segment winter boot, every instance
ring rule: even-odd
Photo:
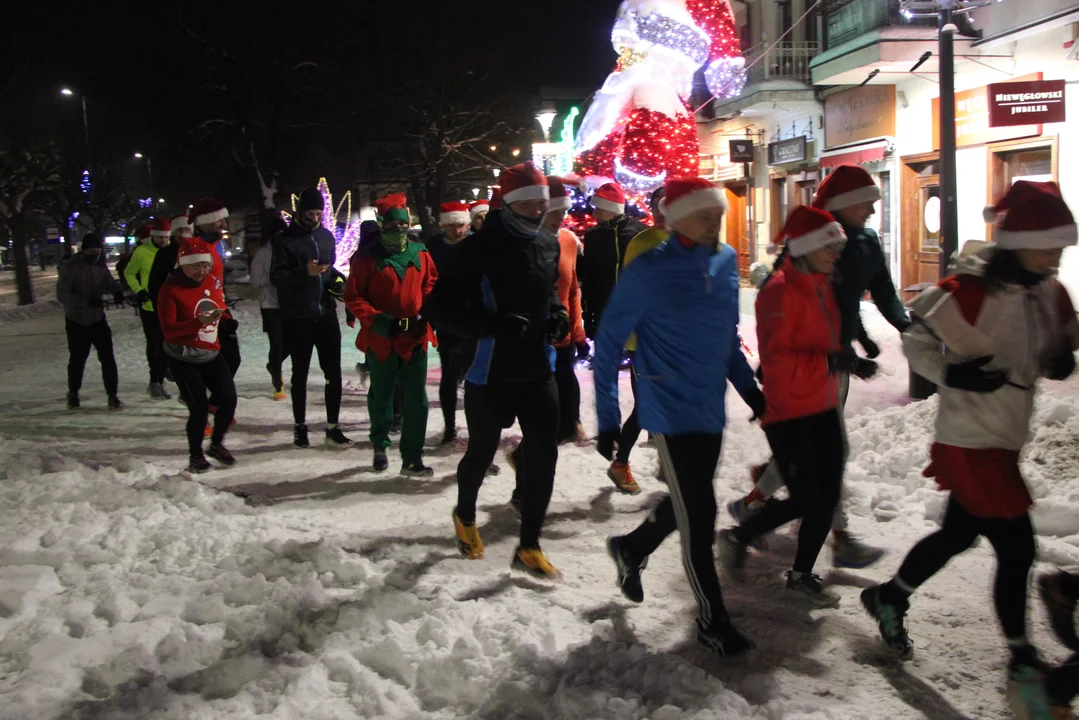
[[[485,474],[488,476],[496,476],[500,474],[501,470],[500,466],[492,463],[487,469]]]
[[[374,451],[373,462],[373,470],[376,472],[384,472],[388,467],[388,460],[386,452],[384,449],[377,449]]]
[[[123,409],[124,405],[121,401],[116,395],[108,396],[107,405],[109,410],[117,411]]]
[[[885,643],[904,660],[911,659],[913,652],[913,644],[910,639],[904,624],[905,615],[909,607],[909,601],[904,598],[895,603],[886,601],[881,597],[881,585],[876,585],[863,590],[860,596],[863,607],[877,621],[880,634]]]
[[[353,441],[345,436],[338,426],[335,425],[326,429],[325,434],[325,443],[327,447],[339,449],[343,449],[353,445]]]
[[[834,540],[833,551],[833,566],[838,568],[861,569],[873,564],[879,560],[886,552],[883,548],[875,547],[864,543],[847,531],[838,531],[833,533]]]
[[[171,399],[171,397],[164,388],[162,384],[158,382],[151,382],[148,387],[148,393],[151,398],[159,400]]]
[[[719,532],[717,538],[717,548],[720,562],[731,577],[740,582],[745,582],[745,565],[748,552],[747,546],[736,539],[731,530],[725,529]]]
[[[562,574],[547,559],[540,547],[526,549],[518,546],[511,563],[511,569],[526,573],[538,579],[551,580],[561,580]]]
[[[614,484],[618,490],[626,494],[635,495],[639,494],[641,490],[634,477],[630,469],[629,463],[616,460],[610,466],[607,472],[608,477]]]
[[[617,569],[617,583],[623,595],[632,602],[637,603],[642,602],[644,597],[641,579],[641,572],[647,565],[648,557],[639,558],[630,553],[624,546],[625,536],[614,536],[607,539],[607,550]]]
[[[308,427],[302,423],[294,425],[294,445],[299,448],[309,448]]]
[[[424,465],[421,460],[414,462],[404,462],[400,471],[400,475],[407,477],[424,478],[429,478],[434,476],[434,470],[430,467]]]
[[[1042,575],[1038,580],[1039,592],[1051,621],[1052,629],[1062,644],[1075,652],[1079,652],[1079,638],[1076,633],[1074,621],[1077,599],[1075,595],[1068,591],[1068,585],[1074,583],[1074,577],[1064,571],[1057,571],[1053,573]]]
[[[206,454],[226,466],[231,466],[235,464],[235,459],[231,452],[221,444],[213,444],[212,442]]]
[[[1044,718],[1054,718],[1053,711],[1045,686],[1045,677],[1049,667],[1038,658],[1036,651],[1032,646],[1026,645],[1012,648],[1012,657],[1009,663],[1006,696],[1009,705],[1012,709],[1015,717],[1025,720],[1040,720]]]
[[[457,547],[461,554],[470,559],[479,559],[484,557],[484,548],[475,523],[465,524],[459,517],[454,509],[452,516],[455,530]]]
[[[734,657],[742,655],[753,649],[753,644],[734,627],[728,620],[712,627],[704,627],[698,619],[697,624],[697,641],[710,651],[722,657]]]
[[[200,474],[208,471],[213,468],[201,452],[196,454],[192,454],[189,460],[188,471],[194,474]]]
[[[789,595],[802,599],[818,607],[824,608],[837,607],[840,602],[840,596],[824,587],[819,576],[812,573],[797,573],[792,570],[786,573],[786,589]]]
[[[80,400],[78,392],[68,392],[66,398],[67,409],[76,409],[80,408]]]

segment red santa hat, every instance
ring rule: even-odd
[[[492,195],[489,202],[489,209],[492,211],[501,209],[502,205],[502,190],[501,186],[495,186],[492,191]]]
[[[487,200],[477,201],[469,205],[469,214],[471,219],[475,219],[478,214],[482,212],[489,212],[490,206]]]
[[[153,221],[150,235],[153,237],[169,237],[171,233],[171,228],[170,221],[165,218],[157,218]]]
[[[625,195],[623,189],[616,183],[610,182],[601,186],[592,197],[591,202],[595,209],[601,209],[613,212],[619,215],[623,214],[625,210]]]
[[[441,204],[439,220],[440,225],[468,224],[471,220],[470,211],[468,204],[460,201],[456,201]]]
[[[800,205],[790,213],[782,230],[775,241],[776,246],[785,241],[789,254],[793,257],[802,257],[818,249],[829,246],[842,246],[846,241],[845,234],[841,226],[829,212],[810,206]]]
[[[144,223],[136,230],[135,235],[137,242],[141,244],[151,237],[152,227],[151,223]]]
[[[203,241],[192,238],[184,238],[181,242],[178,252],[178,264],[182,266],[204,262],[213,264],[213,257],[210,251],[210,246]]]
[[[550,190],[550,200],[548,212],[560,212],[568,210],[572,207],[573,202],[570,193],[571,187],[574,183],[573,178],[569,177],[548,176],[547,178]]]
[[[534,165],[531,160],[508,168],[501,173],[500,178],[502,193],[502,202],[508,205],[516,202],[528,200],[546,200],[550,197],[547,179]]]
[[[665,193],[659,207],[665,218],[668,227],[701,210],[717,208],[725,212],[728,204],[722,192],[705,178],[681,178],[668,180]]]
[[[171,230],[174,231],[186,228],[191,228],[191,223],[187,214],[181,214],[172,218],[170,222]]]
[[[862,166],[852,165],[840,165],[821,183],[813,197],[812,206],[832,212],[863,203],[876,202],[881,199],[881,192],[870,174]]]
[[[226,207],[219,201],[211,197],[204,197],[195,201],[192,208],[193,224],[196,226],[206,226],[227,218],[229,213]]]
[[[1059,187],[1055,182],[1035,182],[1020,180],[1015,182],[1004,196],[995,205],[987,206],[982,213],[986,223],[1001,223],[995,234],[996,246],[1003,249],[1036,249],[1040,250],[1059,249],[1077,245],[1077,228],[1073,215],[1061,195]]]

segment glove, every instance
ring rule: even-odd
[[[236,336],[239,324],[238,321],[231,317],[223,316],[219,323],[219,330],[223,335],[230,336]]]
[[[1008,370],[988,370],[984,367],[994,359],[990,356],[984,356],[965,362],[949,365],[945,371],[944,384],[948,387],[978,393],[992,393],[999,389],[1008,381]]]
[[[136,295],[136,299],[139,304],[143,304],[152,300],[147,290],[140,290]]]
[[[102,298],[98,297],[92,297],[87,301],[87,305],[92,308],[104,307],[104,302]]]
[[[897,325],[897,329],[901,334],[907,331],[910,327],[912,323],[908,320],[904,320]]]
[[[342,275],[335,273],[333,279],[330,280],[326,287],[328,293],[335,298],[339,300],[341,299],[345,286],[345,279]]]
[[[881,353],[879,346],[863,331],[858,340],[859,343],[863,348],[868,358],[873,359],[877,358]]]
[[[346,308],[345,310],[346,324],[351,328],[355,327],[356,318],[352,312]]]
[[[762,418],[766,411],[767,407],[764,394],[758,387],[754,386],[746,395],[744,400],[753,412],[753,416],[749,419],[751,423]]]
[[[618,428],[600,431],[597,438],[596,448],[600,455],[609,461],[613,460],[615,445],[620,439],[621,432]]]
[[[121,292],[115,292],[113,298],[114,305],[118,307],[124,304],[124,294]]]
[[[487,318],[485,335],[501,338],[522,338],[530,325],[530,320],[527,316],[511,313],[499,313]]]
[[[877,362],[859,357],[849,345],[836,353],[828,354],[828,368],[830,373],[834,374],[844,372],[848,373],[863,380],[868,380],[876,374],[878,367]]]
[[[586,360],[589,356],[591,352],[591,348],[587,342],[583,341],[575,344],[576,354],[576,360]]]
[[[1059,345],[1050,357],[1046,377],[1051,380],[1063,380],[1068,378],[1076,370],[1076,362],[1074,354],[1069,345]]]
[[[561,340],[569,334],[570,326],[568,315],[564,308],[556,308],[547,319],[547,332],[548,340],[553,343]]]

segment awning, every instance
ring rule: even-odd
[[[823,169],[841,165],[870,163],[882,160],[894,147],[892,141],[885,139],[829,151],[822,152],[819,157],[819,166]]]

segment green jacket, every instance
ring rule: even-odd
[[[836,265],[835,294],[841,317],[841,343],[849,346],[859,334],[861,327],[859,308],[861,299],[867,291],[884,318],[901,332],[907,328],[910,323],[906,309],[898,297],[887,266],[877,234],[873,229],[844,227],[847,243]]]
[[[152,240],[148,240],[133,250],[129,261],[123,273],[128,285],[136,295],[143,291],[148,292],[148,285],[153,261],[159,249]],[[147,300],[140,305],[143,310],[154,312],[154,304],[152,300]]]

